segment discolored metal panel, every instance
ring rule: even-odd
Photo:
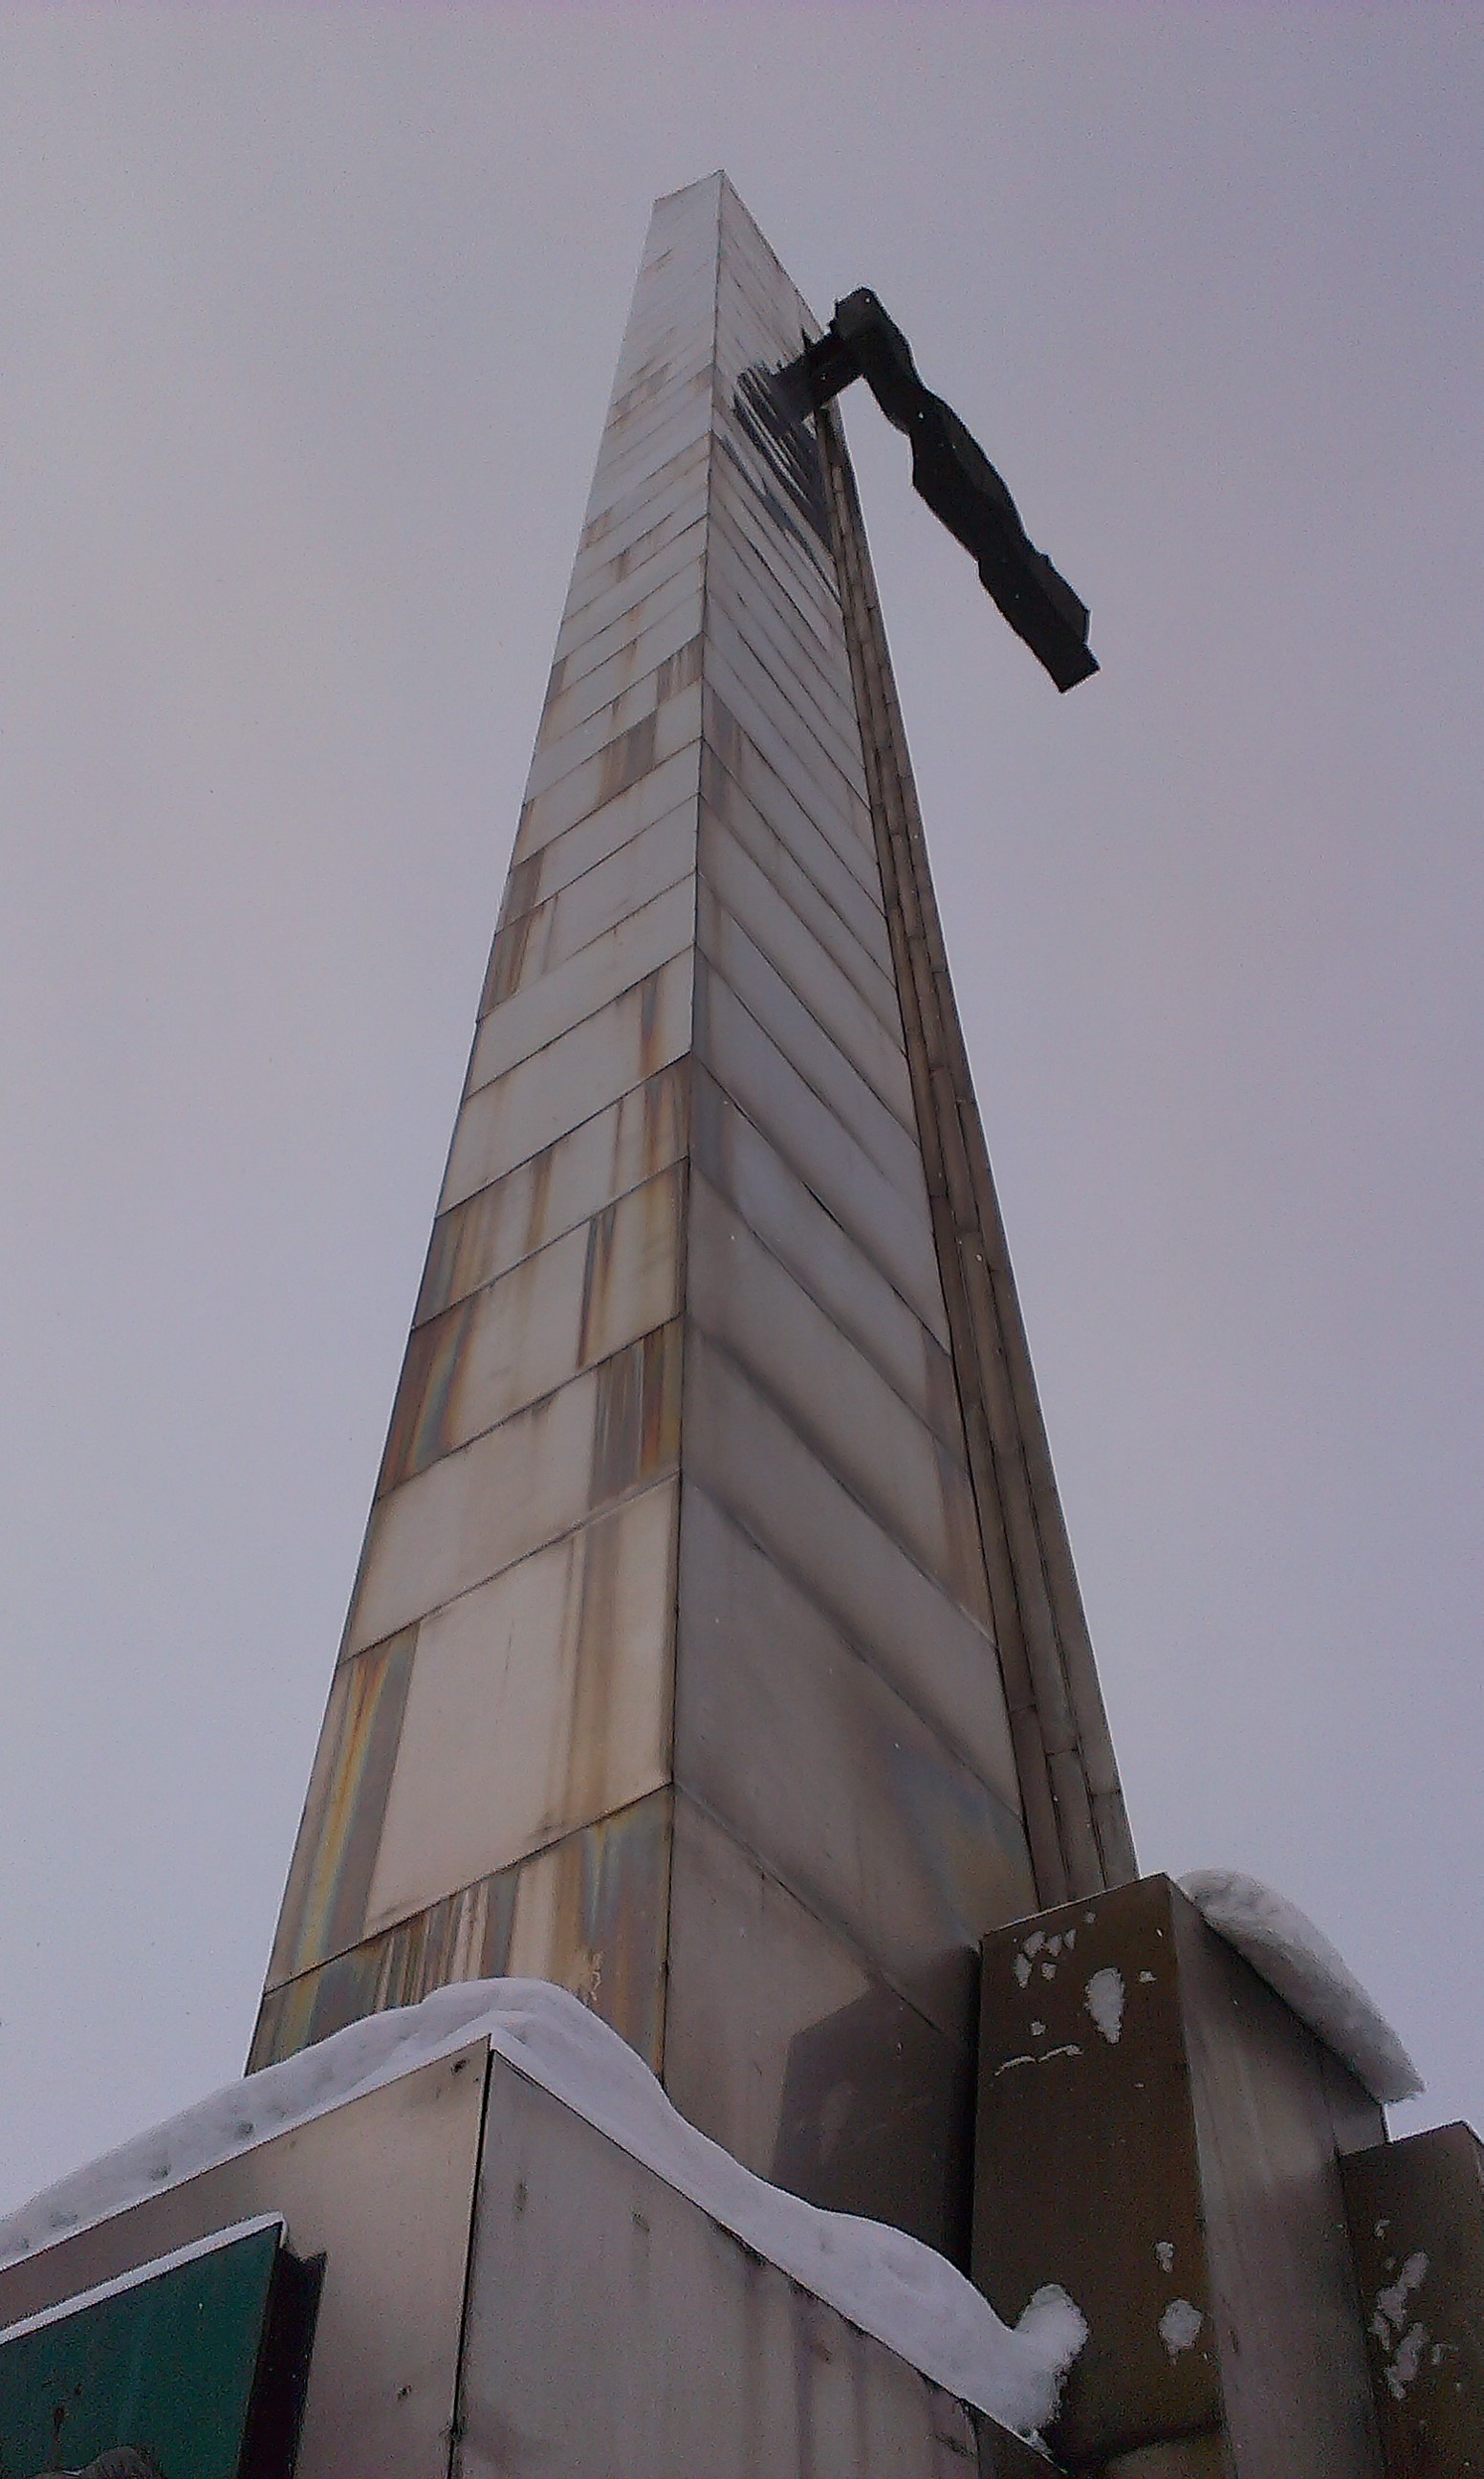
[[[671,1792],[665,1789],[581,1828],[492,1877],[480,1879],[264,1996],[249,2059],[249,2071],[291,2055],[371,2014],[416,2003],[440,1985],[504,1974],[546,1979],[571,1989],[593,2006],[657,2072],[660,2060],[671,1842]]]
[[[983,1782],[761,1550],[690,1480],[684,1492],[679,1589],[683,1632],[676,1717],[676,1781],[730,1831],[819,1919],[873,1959],[880,1972],[952,2039],[967,2047],[977,2039],[978,1942],[987,1927],[1021,1914],[1035,1894],[1019,1819],[1007,1728],[1001,1775],[992,1788]]]
[[[0,2323],[18,2320],[236,2222],[265,2213],[282,2214],[295,2254],[325,2258],[295,2479],[432,2479],[447,2470],[486,2081],[487,2044],[475,2043],[300,2124],[0,2271]]]
[[[695,933],[695,883],[688,876],[678,881],[491,1009],[482,1019],[471,1065],[470,1087],[474,1090],[523,1061],[646,979],[691,945]]]
[[[417,1324],[438,1315],[684,1155],[688,1129],[688,1065],[678,1062],[639,1086],[509,1173],[440,1216],[435,1225],[416,1315]]]
[[[978,2468],[1012,2479],[1049,2466],[986,2421],[985,2459],[980,2463],[975,2415],[743,2244],[665,2181],[498,2056],[492,2060],[454,2479],[965,2479]]]
[[[817,2203],[884,2219],[961,2262],[966,2248],[971,2059],[868,1969],[737,1842],[681,1793],[676,1793],[664,2083],[678,2109],[750,2167]]]
[[[1345,2203],[1365,2321],[1372,2384],[1388,2479],[1477,2479],[1484,2466],[1484,2147],[1469,2126],[1457,2122],[1366,2150],[1341,2161]]]
[[[693,957],[686,953],[552,1042],[535,1059],[522,1061],[503,1077],[466,1099],[459,1115],[441,1202],[444,1211],[548,1147],[687,1051],[691,1041]]]
[[[676,1484],[648,1491],[449,1605],[422,1623],[359,1937],[435,1902],[448,1887],[466,1884],[663,1785],[670,1774]]]
[[[702,689],[695,684],[658,707],[590,756],[524,802],[517,850],[522,858],[595,811],[619,800],[643,779],[652,776],[677,786],[684,778],[676,762],[700,736]],[[670,788],[664,805],[676,800],[678,790]],[[673,768],[671,778],[660,776],[667,764]]]
[[[402,1725],[417,1633],[413,1626],[339,1668],[334,1676],[268,1972],[269,1988],[357,1938],[363,1931],[367,1898]]]
[[[686,1291],[689,1317],[734,1357],[826,1468],[840,1478],[888,1533],[963,1606],[972,1606],[982,1587],[977,1528],[966,1470],[707,1183],[693,1173],[690,1186]],[[739,1438],[736,1451],[746,1455],[751,1441]]]
[[[700,681],[704,637],[698,633],[643,674],[630,664],[627,680],[607,700],[595,700],[585,717],[559,725],[549,713],[527,780],[527,798],[560,779],[579,764],[588,762],[628,732],[644,725],[658,708]]]
[[[508,917],[497,936],[480,1010],[486,1013],[634,915],[679,882],[688,880],[695,867],[697,843],[694,816],[683,808],[641,833],[540,902]]]

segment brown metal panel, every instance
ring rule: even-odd
[[[1457,2122],[1370,2149],[1342,2161],[1342,2176],[1368,2340],[1371,2377],[1388,2479],[1476,2479],[1484,2469],[1484,2147],[1469,2126]]]
[[[975,2468],[1013,2479],[1049,2466],[986,2421],[979,2449],[973,2414],[740,2242],[689,2200],[497,2056],[492,2074],[471,2282],[454,2479],[961,2479]]]
[[[972,1757],[998,1742],[1000,1712],[993,1647],[982,1618],[960,1608],[941,1579],[928,1575],[833,1476],[734,1361],[696,1330],[687,1339],[684,1408],[685,1470],[792,1575],[948,1740]]]
[[[295,2252],[325,2257],[295,2479],[444,2479],[454,2413],[462,2315],[484,2103],[488,2046],[476,2042],[251,2148],[0,2272],[0,2324],[21,2319],[243,2218],[272,2211],[284,2214]]]
[[[870,1958],[876,1970],[961,2046],[973,2044],[979,1938],[990,1924],[1019,1915],[1034,1897],[1006,1732],[1001,1775],[987,1787],[856,1650],[800,1589],[691,1482],[683,1497],[675,1749],[675,1778],[821,1920]]]
[[[664,2083],[679,2111],[753,2169],[819,2204],[889,2221],[961,2262],[966,2238],[971,2060],[894,1991],[889,1989],[725,1831],[683,1796],[677,1793]]]
[[[1028,1919],[985,1940],[974,2252],[975,2277],[1003,2314],[1040,2281],[1059,2280],[1083,2307],[1090,2336],[1069,2377],[1054,2448],[1075,2469],[1190,2435],[1223,2432],[1237,2479],[1378,2479],[1381,2469],[1365,2372],[1359,2308],[1345,2236],[1323,2054],[1318,2041],[1165,1878],[1156,1878]]]

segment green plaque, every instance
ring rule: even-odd
[[[115,2448],[129,2447],[147,2458],[163,2479],[244,2479],[258,2457],[249,2448],[275,2356],[270,2331],[283,2250],[284,2225],[276,2218],[238,2226],[0,2333],[0,2479],[39,2479],[39,2474],[81,2469]]]

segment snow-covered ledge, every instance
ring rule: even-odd
[[[1087,2337],[1084,2318],[1064,2290],[1037,2290],[1011,2329],[954,2267],[922,2243],[887,2226],[818,2209],[757,2178],[678,2115],[650,2070],[621,2037],[566,1991],[540,1981],[493,1980],[440,1989],[417,2006],[374,2016],[222,2090],[47,2189],[0,2224],[1,2267],[479,2038],[763,2257],[939,2386],[1033,2442],[1053,2416],[1066,2371]]]
[[[1234,1871],[1202,1870],[1177,1880],[1213,1929],[1242,1956],[1314,2032],[1345,2063],[1376,2102],[1394,2105],[1422,2091],[1422,2079],[1393,2029],[1335,1949],[1304,1912],[1261,1881]]]

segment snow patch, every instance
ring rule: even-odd
[[[1178,2297],[1166,2307],[1159,2320],[1158,2331],[1169,2359],[1173,2362],[1183,2351],[1193,2347],[1204,2320],[1203,2313],[1188,2300]]]
[[[1103,2037],[1111,2045],[1116,2045],[1120,2035],[1125,2005],[1125,1987],[1121,1973],[1113,1966],[1106,1966],[1092,1973],[1087,1982],[1084,2000],[1085,2010],[1090,2015]]]
[[[1394,2032],[1331,1944],[1300,1909],[1258,1880],[1231,1871],[1208,1870],[1182,1877],[1180,1886],[1215,1930],[1244,1957],[1311,2030],[1338,2055],[1378,2103],[1397,2103],[1422,2091],[1422,2080]]]
[[[1087,2338],[1087,2323],[1073,2301],[1054,2284],[1038,2289],[1011,2329],[955,2268],[924,2244],[887,2226],[813,2207],[755,2176],[678,2115],[649,2069],[622,2038],[567,1991],[539,1981],[509,1979],[466,1983],[437,1990],[419,2005],[363,2019],[308,2050],[234,2083],[47,2189],[0,2223],[0,2265],[24,2256],[478,2038],[709,2214],[719,2224],[940,2386],[1032,2441],[1053,2416],[1066,2370]]]
[[[1155,2243],[1154,2251],[1161,2268],[1166,2275],[1172,2273],[1175,2252],[1173,2242],[1166,2240],[1162,2240]]]

